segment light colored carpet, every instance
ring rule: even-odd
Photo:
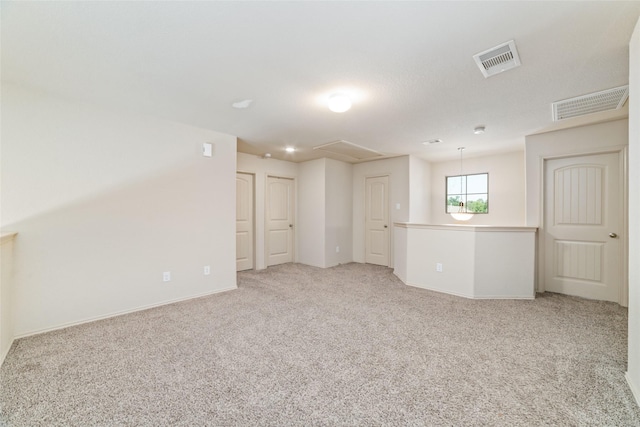
[[[0,421],[9,426],[245,426],[323,425],[496,426],[640,426],[640,412],[625,382],[627,310],[617,305],[552,294],[539,295],[535,301],[473,301],[404,286],[387,268],[352,263],[325,270],[292,263],[257,272],[240,272],[238,290],[17,340],[0,371]]]

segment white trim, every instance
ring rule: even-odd
[[[4,244],[9,242],[13,240],[16,236],[19,233],[15,232],[2,232],[0,235],[0,244]]]
[[[130,309],[99,316],[87,318],[82,320],[70,322],[48,328],[31,331],[14,336],[14,340],[66,328],[92,322],[106,319],[123,315],[146,310],[179,302],[195,299],[215,294],[237,289],[237,285],[233,287],[225,288],[194,295],[174,299]]]
[[[400,228],[425,229],[447,230],[462,231],[485,232],[527,232],[534,233],[537,231],[537,227],[518,226],[504,226],[482,225],[456,224],[423,224],[413,223],[395,222],[393,225]]]
[[[623,185],[622,194],[623,202],[622,213],[622,225],[624,232],[622,236],[622,245],[621,249],[623,285],[620,291],[619,303],[624,307],[629,307],[629,242],[629,220],[628,216],[629,208],[628,204],[629,198],[629,182],[628,159],[628,145],[621,150],[621,159],[620,178]]]
[[[497,295],[484,295],[480,296],[475,296],[471,299],[480,300],[531,300],[535,300],[535,296],[525,295],[515,295],[511,296]]]
[[[403,282],[404,284],[415,288],[423,289],[431,291],[454,296],[458,297],[462,297],[468,299],[474,299],[474,297],[473,296],[461,293],[453,292],[447,292],[443,291],[440,289],[438,289],[423,285],[420,285],[404,281]]]
[[[438,289],[427,286],[407,282],[401,278],[396,275],[404,284],[413,287],[417,288],[454,296],[474,300],[484,300],[488,299],[497,300],[534,300],[536,296],[517,296],[519,295],[511,296],[499,295],[495,296],[489,295],[477,296],[460,293],[443,291],[442,289]]]
[[[636,403],[640,406],[640,389],[634,385],[628,371],[626,372],[625,373],[625,378],[628,385],[635,399]]]

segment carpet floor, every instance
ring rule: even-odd
[[[0,423],[9,426],[362,426],[640,426],[640,411],[625,381],[627,345],[627,310],[615,304],[546,293],[531,301],[469,300],[405,286],[386,268],[354,263],[327,269],[291,264],[237,274],[240,289],[16,340],[0,371]]]

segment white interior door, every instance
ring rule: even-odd
[[[267,266],[275,265],[294,261],[294,214],[295,210],[294,197],[294,183],[293,179],[268,176],[267,181],[266,212],[266,234],[265,239],[267,254]]]
[[[365,188],[365,263],[389,266],[390,255],[389,240],[389,225],[388,194],[388,176],[366,177]]]
[[[236,270],[240,271],[254,268],[254,175],[242,173],[237,173],[236,184],[236,192],[237,196],[236,207]]]
[[[547,160],[545,171],[545,215],[544,219],[545,263],[545,290],[593,299],[620,302],[622,281],[622,251],[620,235],[623,231],[622,212],[623,195],[620,168],[620,154],[615,153],[602,154]]]

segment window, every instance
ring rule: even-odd
[[[466,208],[467,212],[476,213],[488,213],[488,173],[483,173],[479,174],[450,176],[446,176],[446,213],[459,212],[459,203],[463,202]]]

